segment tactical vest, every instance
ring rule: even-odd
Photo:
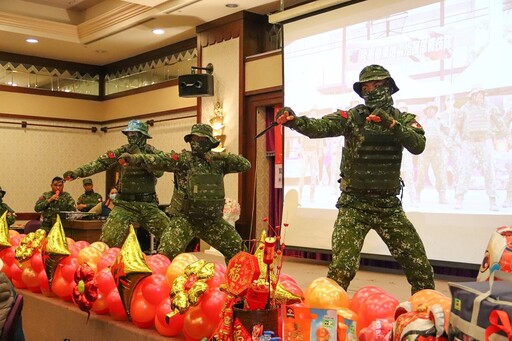
[[[353,133],[345,137],[345,145],[343,149],[341,167],[341,174],[342,176],[340,188],[343,192],[358,194],[393,195],[399,194],[401,190],[400,170],[403,146],[399,144],[394,135],[391,131],[380,129],[369,129],[365,122],[368,112],[361,112],[362,108],[349,110],[350,115],[355,121],[355,129]],[[395,118],[398,114],[398,110],[395,109]]]
[[[189,174],[188,179],[188,184],[185,192],[176,188],[173,194],[169,210],[170,213],[181,213],[195,217],[205,217],[213,219],[218,219],[222,217],[225,200],[225,196],[223,178],[223,174]]]
[[[127,167],[121,167],[121,178],[118,185],[118,189],[119,193],[128,194],[155,194],[155,187],[157,179],[155,175],[147,170],[143,168],[136,166],[132,166],[128,165]],[[146,145],[143,152],[147,153],[151,153],[154,151],[154,147]],[[127,147],[129,145],[125,145],[123,148]]]
[[[468,103],[460,110],[464,110],[464,116],[462,136],[466,139],[475,139],[475,142],[482,139],[481,136],[485,138],[490,137],[491,133],[491,126],[490,111],[484,106],[478,106]]]

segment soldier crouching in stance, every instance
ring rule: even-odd
[[[225,199],[223,178],[225,174],[249,171],[251,164],[245,157],[228,153],[215,153],[210,150],[218,146],[219,142],[212,135],[212,127],[206,124],[193,124],[190,134],[184,136],[185,141],[190,143],[191,151],[183,150],[180,154],[173,151],[163,154],[122,154],[119,158],[129,165],[135,165],[139,167],[145,167],[149,170],[162,170],[174,173],[174,192],[168,212],[171,216],[170,227],[163,232],[160,242],[160,246],[169,251],[171,259],[180,253],[184,252],[187,245],[194,237],[198,237],[220,251],[225,257],[226,263],[235,255],[242,250],[242,239],[233,226],[228,223],[222,218]]]
[[[158,177],[162,176],[164,172],[152,171],[133,165],[122,167],[118,185],[118,193],[114,201],[114,205],[106,221],[103,225],[100,239],[111,247],[121,247],[127,237],[130,224],[139,223],[141,228],[145,229],[157,237],[161,236],[162,232],[169,226],[169,219],[164,212],[159,210],[155,191],[155,187]],[[64,178],[71,179],[89,176],[112,168],[118,165],[118,158],[122,153],[128,154],[145,153],[150,154],[163,153],[145,142],[150,137],[147,124],[138,120],[131,120],[123,131],[128,139],[128,143],[116,149],[103,154],[96,160],[83,165],[72,171],[64,172]],[[170,257],[170,253],[160,245],[158,252]]]
[[[424,130],[416,120],[413,114],[402,112],[393,107],[392,95],[399,90],[388,71],[380,65],[369,65],[361,71],[358,82],[353,85],[353,90],[366,101],[364,105],[359,105],[346,111],[338,111],[318,119],[304,117],[296,117],[293,111],[286,107],[280,110],[275,118],[277,122],[311,138],[319,138],[344,136],[345,143],[342,156],[340,188],[342,192],[336,206],[339,210],[332,237],[332,261],[329,267],[328,277],[338,282],[346,290],[358,269],[361,251],[365,237],[370,229],[374,229],[386,244],[391,254],[402,267],[411,286],[411,292],[434,288],[433,270],[427,258],[423,244],[416,230],[404,213],[400,199],[396,196],[401,192],[400,170],[403,148],[414,154],[421,154],[425,148]]]

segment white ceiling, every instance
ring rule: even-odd
[[[194,37],[196,26],[244,10],[261,14],[276,13],[282,5],[286,8],[310,1],[299,0],[123,0],[0,0],[0,51],[94,65],[104,65]],[[166,32],[158,37],[151,32],[154,28],[162,28]],[[24,41],[29,37],[39,39],[39,44],[29,44]],[[227,3],[237,4],[236,8],[225,7]]]

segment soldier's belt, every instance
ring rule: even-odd
[[[156,202],[156,195],[155,193],[147,194],[133,194],[119,193],[117,197],[117,199],[127,201],[149,202]]]
[[[374,197],[389,196],[395,196],[399,194],[400,193],[400,189],[359,189],[349,188],[345,190],[342,191],[348,194],[355,195],[370,196]]]

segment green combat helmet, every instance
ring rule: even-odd
[[[396,93],[399,89],[396,85],[388,70],[383,67],[379,65],[371,65],[364,67],[360,73],[358,82],[354,83],[353,88],[356,93],[361,97],[362,97],[361,91],[362,83],[370,81],[389,79],[392,87],[392,94]]]
[[[128,122],[128,127],[122,131],[125,136],[127,132],[139,132],[148,138],[153,138],[149,135],[148,130],[148,125],[145,123],[139,120],[132,120]]]
[[[216,148],[220,143],[220,141],[219,141],[213,137],[213,130],[211,126],[207,124],[198,123],[193,125],[191,131],[191,133],[184,136],[185,143],[186,142],[190,142],[192,135],[204,137],[208,138],[212,144],[212,148]]]

